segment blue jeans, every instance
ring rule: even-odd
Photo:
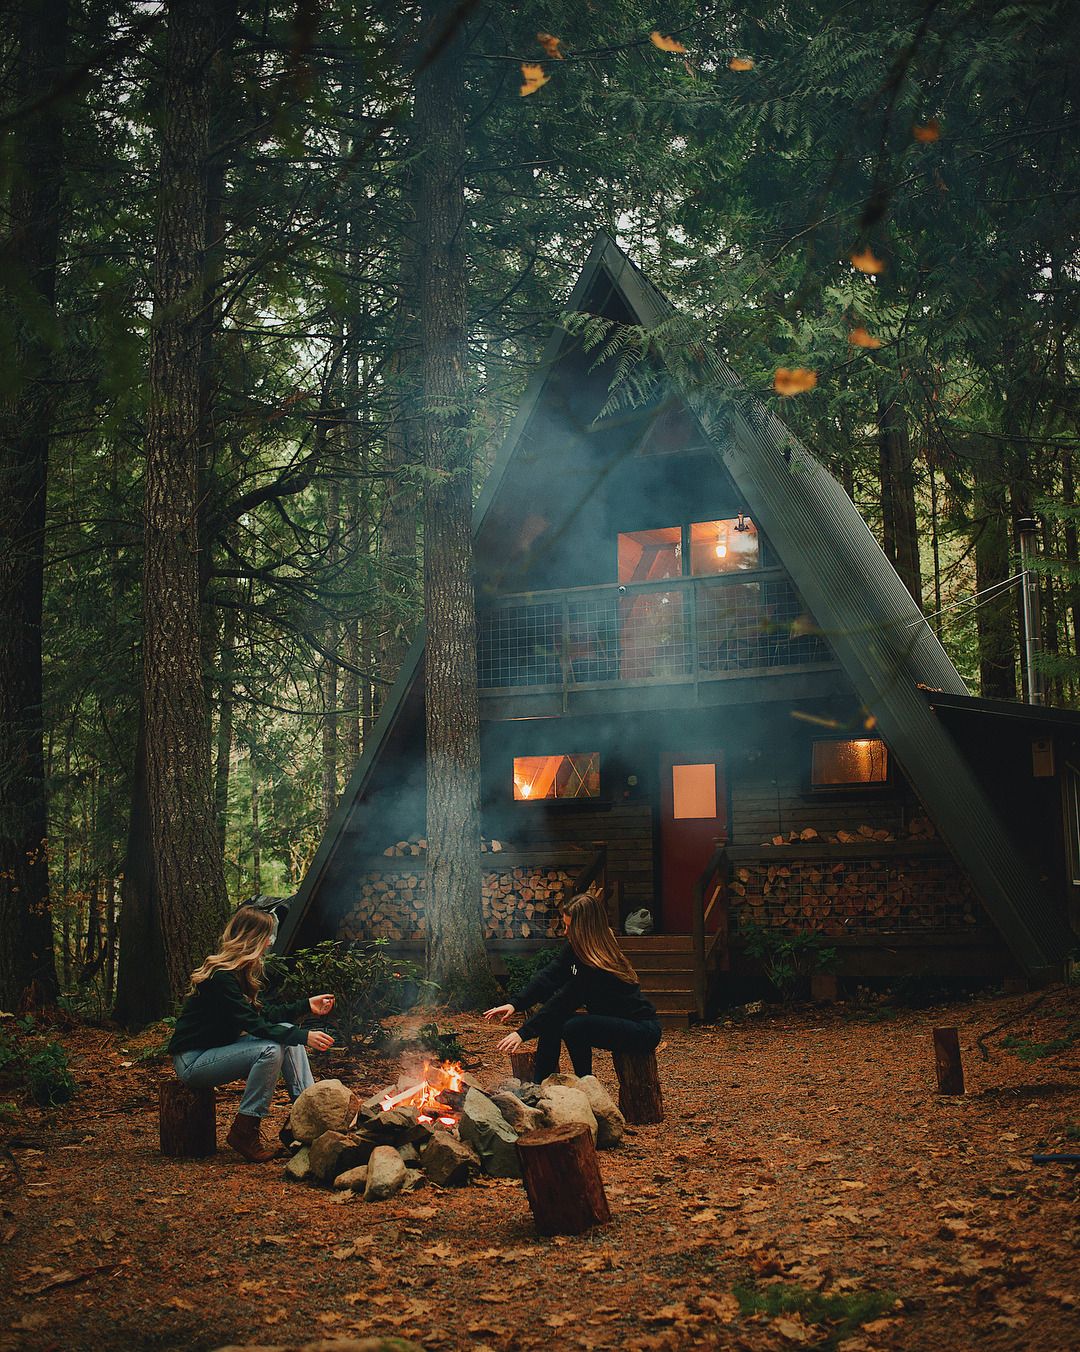
[[[642,1052],[655,1050],[662,1038],[661,1026],[657,1020],[634,1020],[604,1015],[574,1014],[560,1026],[539,1034],[533,1075],[538,1083],[558,1070],[561,1042],[565,1041],[576,1076],[583,1077],[592,1074],[592,1049],[596,1047],[613,1051]]]
[[[212,1087],[246,1077],[246,1088],[239,1107],[239,1113],[261,1118],[266,1116],[279,1075],[283,1075],[290,1097],[294,1101],[302,1091],[314,1083],[305,1046],[285,1046],[272,1041],[243,1036],[237,1042],[216,1048],[192,1050],[173,1056],[174,1069],[183,1083],[192,1088]]]

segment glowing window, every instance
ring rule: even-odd
[[[761,566],[759,537],[754,523],[741,512],[736,518],[694,523],[690,527],[690,541],[691,575],[704,576],[757,569]]]
[[[888,754],[886,746],[879,738],[861,738],[845,740],[820,740],[813,743],[811,783],[815,787],[827,787],[882,783],[888,779]]]
[[[717,815],[716,786],[716,764],[678,764],[672,767],[673,815],[674,819],[715,819]]]
[[[558,755],[531,757],[515,757],[513,763],[513,787],[515,800],[522,801],[595,797],[599,795],[599,752],[575,755]]]
[[[621,585],[682,576],[682,534],[681,527],[674,527],[618,534],[618,580]]]

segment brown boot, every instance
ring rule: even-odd
[[[263,1163],[275,1157],[276,1149],[266,1145],[261,1138],[261,1119],[255,1116],[238,1113],[231,1126],[226,1138],[226,1143],[249,1162]]]

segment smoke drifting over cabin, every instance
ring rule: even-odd
[[[617,930],[632,911],[650,910],[655,933],[625,942],[666,1017],[685,1020],[739,977],[741,936],[750,925],[818,932],[841,945],[850,970],[868,974],[935,963],[983,975],[1048,966],[1067,943],[1067,897],[1034,883],[1029,861],[1050,846],[1044,836],[1017,847],[996,814],[1033,790],[1024,776],[1004,785],[982,766],[978,774],[918,686],[942,686],[966,709],[962,683],[845,494],[803,450],[779,449],[776,421],[738,422],[718,442],[668,381],[648,404],[598,416],[609,399],[612,375],[567,334],[555,334],[478,505],[475,544],[477,590],[485,929],[494,950],[551,942],[559,895],[591,883],[604,887]],[[423,647],[417,642],[295,905],[285,940],[293,946],[335,934],[417,944],[423,938],[424,788]],[[624,323],[653,324],[665,303],[615,247],[600,239],[569,306]]]

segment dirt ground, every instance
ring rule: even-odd
[[[156,1066],[129,1062],[139,1044],[102,1028],[62,1032],[81,1092],[50,1117],[31,1110],[7,1134],[0,1236],[0,1350],[102,1352],[106,1349],[211,1349],[227,1343],[294,1344],[313,1338],[383,1333],[408,1337],[433,1350],[780,1348],[824,1346],[843,1349],[1062,1349],[1080,1346],[1080,1175],[1074,1165],[1032,1165],[1032,1153],[1080,1151],[1080,1046],[1026,1064],[990,1037],[990,1061],[980,1059],[975,1037],[1030,1007],[1033,996],[982,998],[916,1011],[822,1007],[776,1011],[668,1033],[660,1054],[668,1121],[632,1130],[623,1146],[600,1156],[613,1221],[577,1239],[537,1239],[522,1187],[506,1180],[444,1192],[433,1187],[381,1204],[284,1182],[280,1162],[253,1167],[225,1148],[205,1162],[164,1160],[157,1149]],[[930,1029],[956,1024],[968,1079],[965,1097],[936,1094]],[[1005,1032],[1049,1042],[1080,1014],[1078,992],[1060,990]],[[488,1086],[509,1073],[493,1046],[502,1033],[470,1016],[439,1018],[458,1031]],[[397,1065],[371,1058],[349,1077],[361,1093],[396,1079]],[[237,1106],[239,1088],[220,1091],[219,1140]],[[610,1057],[599,1053],[596,1073],[614,1089]],[[336,1074],[332,1058],[321,1059],[316,1074]]]

